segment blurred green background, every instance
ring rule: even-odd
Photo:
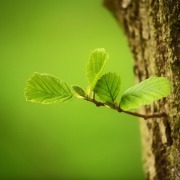
[[[87,62],[90,50],[101,47],[105,48],[110,55],[110,59],[105,70],[115,72],[121,75],[122,85],[122,92],[127,88],[135,83],[132,70],[132,56],[128,47],[127,41],[122,31],[112,16],[102,5],[102,0],[0,0],[0,77],[1,85],[0,92],[1,96],[0,105],[0,179],[22,179],[26,180],[47,179],[77,179],[104,180],[108,179],[115,180],[139,180],[144,179],[141,158],[141,149],[139,127],[138,119],[133,117],[115,112],[108,109],[95,107],[93,104],[78,100],[63,104],[51,105],[47,105],[35,104],[25,101],[23,90],[26,84],[26,81],[33,72],[45,72],[57,76],[71,84],[79,84],[86,89],[87,81],[85,74],[85,66]]]

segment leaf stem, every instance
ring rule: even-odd
[[[167,116],[167,114],[163,112],[161,113],[157,113],[146,115],[147,114],[142,114],[135,112],[122,110],[120,107],[116,106],[113,107],[115,108],[111,107],[111,108],[119,112],[121,112],[131,115],[138,117],[140,117],[144,119],[145,120],[152,118],[159,118]],[[106,106],[106,104],[98,101],[96,100],[94,99],[96,98],[91,98],[88,96],[86,100],[93,103],[94,104],[98,107],[102,106]]]
[[[95,99],[95,93],[96,92],[92,91],[92,99]]]

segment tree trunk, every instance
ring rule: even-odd
[[[104,4],[110,10],[117,20],[123,27],[128,39],[131,50],[134,56],[134,74],[138,81],[141,81],[151,76],[162,76],[166,77],[170,80],[172,89],[171,95],[167,98],[154,103],[150,106],[145,106],[141,111],[147,114],[158,112],[163,112],[167,113],[168,117],[159,119],[154,118],[147,120],[141,120],[142,137],[144,166],[146,178],[152,180],[180,180],[180,0],[104,0]]]

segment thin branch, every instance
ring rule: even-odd
[[[122,110],[120,107],[116,106],[112,107],[111,108],[119,112],[121,112],[131,115],[138,117],[140,117],[146,120],[152,118],[159,118],[167,116],[167,114],[163,112],[161,113],[156,113],[148,115],[144,114],[142,114],[135,112]],[[98,101],[94,99],[96,98],[92,97],[94,98],[87,97],[87,98],[86,100],[93,103],[94,104],[98,107],[102,106],[106,106],[106,104]]]
[[[126,111],[122,110],[121,112],[125,112],[124,113],[139,117],[144,118],[146,120],[152,118],[159,118],[167,116],[167,114],[163,112],[164,113],[156,113],[148,115],[144,114],[141,114],[136,112]]]
[[[89,97],[88,96],[86,100],[93,103],[98,107],[103,106],[105,106],[105,104],[101,102],[97,101],[96,100]]]

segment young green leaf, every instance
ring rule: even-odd
[[[78,98],[80,98],[85,99],[87,96],[84,90],[80,87],[76,85],[73,85],[72,87],[75,92],[76,92],[75,96]]]
[[[94,90],[94,88],[96,84],[96,83],[100,76],[106,63],[109,58],[109,56],[107,52],[102,48],[98,48],[100,49],[95,49],[90,55],[89,61],[88,62],[86,72],[87,70],[87,76],[89,83],[90,89],[93,90]]]
[[[170,93],[170,84],[168,80],[164,77],[154,77],[147,79],[136,85],[126,90],[122,96],[120,103],[120,108],[124,109],[122,110],[127,110],[131,109],[138,108],[143,105],[148,105],[153,102],[153,101],[158,100],[169,95]]]
[[[106,101],[114,102],[118,95],[120,90],[120,77],[115,73],[113,73],[109,72],[109,73],[104,74],[97,82],[94,90],[96,94],[100,97],[101,100]]]
[[[70,88],[67,83],[51,75],[46,74],[34,73],[27,82],[27,85],[25,89],[25,94],[26,100],[38,103],[47,104],[54,104],[60,102],[65,102],[70,100],[73,96],[72,92],[71,92]]]

